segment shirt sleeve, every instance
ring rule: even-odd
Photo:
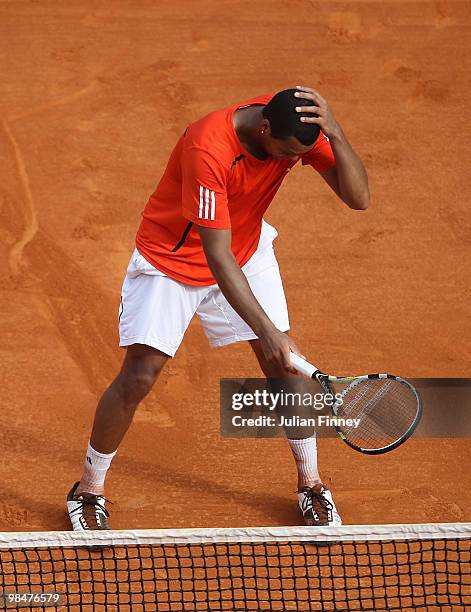
[[[321,132],[312,149],[302,156],[302,165],[310,164],[317,172],[323,172],[336,165],[336,163],[334,155],[328,138]]]
[[[184,217],[198,225],[212,228],[227,229],[231,227],[226,186],[226,172],[223,166],[205,150],[191,145],[182,152],[182,213]]]

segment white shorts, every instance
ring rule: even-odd
[[[123,285],[119,313],[119,326],[120,346],[125,347],[134,344],[145,344],[173,357],[180,345],[193,315],[198,314],[210,344],[215,347],[227,345],[238,341],[256,339],[255,333],[230,305],[217,285],[205,286],[194,286],[182,283],[169,277],[154,267],[135,249],[131,257]],[[270,319],[280,331],[288,331],[289,325],[287,306],[281,278],[272,243],[277,234],[276,230],[264,221],[259,246],[254,254],[242,269],[256,298]]]

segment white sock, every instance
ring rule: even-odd
[[[96,494],[102,494],[104,490],[104,484],[107,472],[110,466],[111,462],[117,451],[110,454],[99,453],[92,448],[89,441],[85,459],[83,476],[78,487],[79,492],[88,492]]]
[[[316,435],[309,438],[297,440],[293,439],[288,439],[296,464],[298,472],[298,483],[301,487],[308,486],[310,487],[321,482],[318,470],[317,459],[317,446]]]

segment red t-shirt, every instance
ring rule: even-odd
[[[178,142],[171,155],[165,171],[155,191],[151,196],[142,214],[142,220],[136,238],[136,245],[141,255],[155,267],[169,276],[189,285],[210,285],[216,282],[208,266],[196,225],[214,228],[232,228],[232,250],[239,265],[243,266],[255,252],[260,236],[262,218],[289,170],[296,162],[290,159],[277,160],[270,157],[261,161],[244,149],[238,138],[233,125],[233,116],[236,109],[252,105],[266,105],[273,95],[263,95],[246,102],[216,111],[189,126]],[[336,164],[328,139],[321,133],[311,150],[300,158],[303,164],[308,164],[321,172]]]

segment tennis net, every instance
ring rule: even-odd
[[[0,533],[0,586],[5,607],[21,606],[31,610],[47,605],[59,610],[156,610],[160,612],[235,611],[388,610],[471,610],[470,523],[449,524],[344,526],[340,527],[290,527],[268,528],[150,530],[125,531]],[[56,594],[55,599],[34,604],[21,595],[28,594]]]

